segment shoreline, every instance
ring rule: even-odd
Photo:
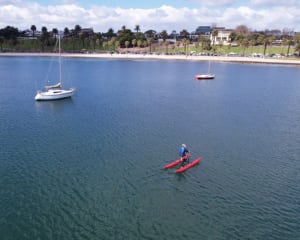
[[[256,64],[254,63],[265,64],[273,64],[296,65],[300,65],[300,60],[285,59],[271,58],[249,57],[227,56],[203,56],[183,55],[179,55],[145,54],[136,54],[128,53],[124,54],[114,53],[113,54],[107,53],[62,53],[61,56],[68,58],[88,58],[111,59],[117,59],[140,60],[170,60],[193,61],[202,61],[225,62],[248,63]],[[57,53],[19,53],[9,52],[7,53],[0,53],[0,57],[53,57],[57,56]]]

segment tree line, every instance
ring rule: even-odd
[[[65,28],[63,32],[59,32],[56,27],[49,31],[44,25],[39,32],[35,25],[31,25],[30,30],[24,31],[20,31],[16,27],[10,26],[0,29],[0,50],[3,51],[55,51],[56,41],[58,35],[62,35],[63,51],[73,52],[88,51],[110,51],[127,50],[130,48],[135,48],[144,49],[149,52],[156,51],[163,48],[166,53],[170,49],[179,49],[186,54],[191,46],[200,51],[208,51],[215,52],[223,45],[222,40],[218,40],[218,28],[213,29],[210,36],[204,35],[195,36],[184,29],[178,34],[174,33],[168,34],[166,30],[159,32],[152,30],[148,30],[145,32],[141,32],[139,24],[132,30],[123,26],[116,32],[110,27],[107,32],[101,33],[96,33],[91,29],[83,29],[80,25],[76,25],[73,29]],[[268,31],[251,31],[244,25],[240,25],[233,29],[229,37],[230,41],[228,48],[234,43],[240,47],[244,53],[246,49],[259,45],[263,46],[263,54],[265,55],[268,46],[272,45],[275,41],[279,42],[281,46],[286,46],[286,55],[289,55],[292,46],[295,52],[300,53],[300,34],[292,34],[287,31],[275,36]],[[176,41],[171,41],[173,39]]]

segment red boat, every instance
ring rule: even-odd
[[[183,172],[196,165],[200,163],[199,162],[203,159],[200,157],[196,159],[190,163],[189,163],[186,165],[181,167],[174,172],[179,173]]]
[[[183,160],[180,159],[176,160],[164,166],[164,169],[168,169],[173,167],[176,166],[182,162],[182,161]],[[183,158],[186,159],[190,157],[190,154],[188,154]]]

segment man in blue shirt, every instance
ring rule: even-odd
[[[180,148],[180,151],[179,151],[182,163],[183,166],[185,161],[189,162],[189,157],[188,159],[187,155],[189,152],[186,146],[186,144],[182,144]]]

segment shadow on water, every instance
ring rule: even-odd
[[[37,101],[35,102],[35,106],[37,111],[44,111],[44,110],[48,111],[57,112],[61,112],[73,105],[75,104],[73,99],[71,98],[67,98],[58,100],[50,101]]]

